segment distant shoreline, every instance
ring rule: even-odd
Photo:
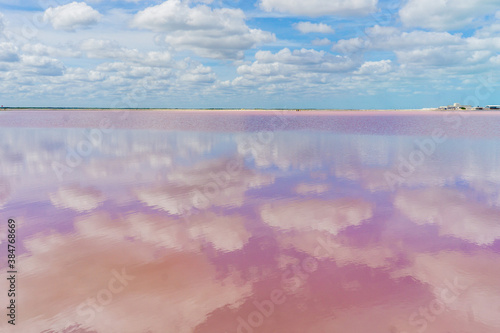
[[[469,113],[494,112],[500,110],[494,109],[470,110],[445,110],[437,108],[409,109],[261,109],[257,108],[247,109],[225,108],[206,108],[202,109],[186,108],[69,108],[37,107],[33,108],[23,107],[1,107],[0,111],[25,111],[29,112],[40,111],[76,111],[99,112],[121,112],[125,111],[138,112],[176,112],[205,113],[212,112],[235,113],[258,113],[279,112],[308,113],[306,114],[319,113],[378,113],[434,113],[465,112]]]
[[[74,107],[66,107],[62,108],[56,107],[2,107],[0,110],[10,111],[17,110],[38,111],[36,110],[53,111],[74,111],[78,110],[83,111],[121,111],[125,110],[132,111],[226,111],[230,112],[239,111],[282,111],[307,112],[326,111],[330,112],[334,111],[346,111],[350,112],[355,111],[441,111],[437,108],[411,109],[315,109],[275,108],[271,109],[253,108],[244,108],[240,109],[234,108],[96,108]]]

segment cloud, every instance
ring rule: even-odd
[[[328,33],[330,34],[335,32],[333,28],[327,24],[321,23],[302,22],[298,22],[293,25],[295,29],[301,32],[302,33]]]
[[[395,252],[388,246],[377,244],[366,244],[360,247],[342,243],[342,241],[328,232],[313,230],[315,231],[283,232],[277,235],[278,242],[283,249],[295,248],[295,249],[308,254],[317,259],[333,259],[338,266],[345,266],[353,264],[359,265],[363,265],[374,268],[383,267],[389,268],[391,262],[396,256]]]
[[[96,39],[92,38],[84,40],[80,43],[80,49],[85,52],[89,58],[104,59],[118,59],[122,61],[131,61],[149,66],[162,67],[169,67],[173,66],[172,55],[167,51],[152,51],[144,53],[137,49],[133,49],[122,47],[117,41],[106,39]]]
[[[185,333],[194,332],[196,327],[206,321],[212,312],[225,307],[235,308],[252,293],[252,285],[244,281],[236,271],[221,276],[216,267],[207,256],[199,251],[199,244],[190,251],[160,248],[156,242],[141,241],[154,234],[142,237],[142,232],[148,233],[148,216],[144,214],[134,221],[136,228],[131,229],[129,224],[105,213],[87,216],[78,221],[76,231],[70,234],[38,234],[25,240],[24,244],[29,253],[18,258],[23,270],[19,276],[19,288],[26,291],[17,299],[23,305],[23,315],[26,320],[15,325],[24,332],[40,332],[44,331],[67,332],[70,325],[80,325],[93,332],[109,331],[109,323],[113,322],[113,329],[125,333],[140,332],[146,330],[153,332],[163,332],[166,326],[172,332]],[[103,290],[113,290],[112,301],[96,308],[86,305],[88,300],[98,298]],[[161,227],[167,222],[164,217],[154,218],[157,228],[152,230],[158,239],[163,235],[168,236],[169,229]],[[138,307],[147,313],[159,314],[140,320],[123,320],[124,316],[131,317]],[[116,284],[116,275],[132,277]],[[115,281],[115,286],[120,292],[110,288],[110,281]],[[5,278],[0,284],[2,288],[7,287]],[[2,322],[0,329],[6,328],[7,322]],[[128,235],[128,239],[120,238],[116,235]],[[109,246],[112,238],[114,246]],[[5,268],[0,273],[5,274]]]
[[[467,55],[463,51],[459,51],[456,53],[447,52],[447,51],[440,47],[435,47],[431,48],[418,49],[405,51],[398,51],[396,52],[399,62],[405,64],[410,64],[414,65],[439,67],[449,66],[447,67],[456,66],[462,64],[464,60],[466,60]]]
[[[279,95],[286,96],[288,106],[342,107],[363,103],[362,107],[396,107],[402,93],[412,94],[403,103],[431,103],[427,98],[417,98],[415,94],[435,92],[422,82],[430,80],[447,94],[454,94],[444,82],[460,82],[461,89],[474,91],[473,80],[484,73],[495,73],[500,49],[499,27],[494,18],[498,10],[485,11],[486,1],[477,1],[478,7],[470,10],[470,15],[481,19],[477,30],[451,31],[431,31],[427,28],[400,26],[394,20],[382,22],[376,19],[389,12],[375,13],[372,19],[358,18],[343,22],[349,26],[363,27],[376,20],[378,26],[367,28],[364,35],[347,29],[340,31],[332,21],[308,18],[307,11],[326,12],[341,1],[324,1],[325,5],[315,9],[313,5],[321,2],[304,3],[305,11],[296,2],[260,1],[283,9],[296,6],[298,18],[294,30],[290,22],[288,29],[279,30],[278,14],[252,11],[241,3],[225,8],[220,1],[208,5],[205,1],[171,0],[142,2],[127,5],[127,9],[119,8],[119,1],[112,1],[106,6],[106,15],[99,19],[99,29],[86,30],[77,36],[54,30],[49,22],[30,42],[22,41],[23,21],[31,17],[30,12],[4,10],[6,27],[0,41],[13,44],[0,46],[0,89],[13,92],[2,103],[12,105],[21,100],[29,100],[32,105],[42,102],[46,105],[110,106],[117,95],[134,89],[142,78],[152,81],[149,98],[139,101],[138,106],[161,107],[166,102],[181,107],[208,104],[231,107],[243,103],[268,107],[279,107]],[[103,1],[68,0],[47,10],[45,16],[76,4],[101,11]],[[347,94],[366,95],[380,93],[393,97],[370,102],[360,99],[347,99]],[[41,67],[18,61],[25,56],[46,57]],[[202,60],[198,56],[215,59],[246,60],[227,63]],[[266,50],[275,55],[273,63],[260,58]],[[192,56],[199,62],[185,67],[187,56]],[[65,23],[65,30],[78,29],[84,27]],[[189,89],[196,95],[187,100],[183,97]],[[265,24],[253,15],[271,17]],[[286,58],[286,49],[295,57],[295,63]],[[457,0],[450,8],[457,12],[461,0]],[[299,31],[316,34],[309,38],[299,35]],[[336,28],[336,39],[319,33],[331,33]],[[356,2],[346,2],[341,7],[355,7]],[[71,16],[59,15],[57,19],[71,21]],[[391,69],[387,64],[375,62],[391,59]],[[280,30],[279,42],[273,33]],[[414,1],[404,1],[401,7],[408,5]],[[313,65],[309,59],[323,61]],[[301,55],[302,49],[313,49]],[[422,23],[427,15],[420,15]],[[475,15],[481,11],[487,16]],[[85,17],[78,14],[74,20]],[[386,70],[388,75],[379,75]],[[305,97],[299,100],[299,93]],[[322,56],[319,50],[326,51]],[[329,45],[334,47],[328,52]]]
[[[500,310],[500,285],[497,278],[500,273],[500,269],[498,264],[499,256],[493,251],[476,250],[471,252],[442,251],[437,253],[421,253],[413,259],[410,266],[392,274],[394,277],[408,276],[428,286],[435,299],[442,300],[444,290],[453,288],[451,296],[456,296],[455,300],[447,303],[447,307],[454,313],[457,318],[467,318],[473,316],[474,320],[465,320],[473,323],[472,331],[496,332],[500,327],[500,318],[497,314]]]
[[[365,29],[365,37],[359,37],[338,41],[333,45],[332,50],[345,54],[356,53],[363,54],[369,52],[382,50],[392,52],[396,55],[399,64],[408,66],[404,69],[413,69],[420,74],[423,67],[436,68],[441,71],[446,68],[466,68],[475,73],[485,71],[486,67],[480,65],[487,65],[493,56],[495,51],[500,51],[500,38],[486,36],[482,37],[478,36],[465,37],[460,33],[454,33],[416,30],[408,32],[404,32],[397,28],[378,25]],[[477,70],[472,66],[478,66]]]
[[[1,12],[0,15],[0,34],[2,34],[5,28],[4,20],[4,16]]]
[[[327,38],[324,38],[320,39],[315,39],[310,43],[314,46],[323,46],[332,44],[332,41]]]
[[[403,24],[409,27],[418,27],[439,30],[452,30],[467,26],[476,23],[481,24],[484,15],[491,13],[498,8],[498,2],[489,0],[478,0],[474,1],[464,0],[456,0],[452,1],[444,0],[410,0],[399,10],[399,15]]]
[[[136,14],[132,21],[132,26],[137,28],[150,30],[164,34],[163,41],[177,49],[184,50],[190,50],[201,56],[209,58],[232,59],[242,59],[244,51],[252,48],[259,44],[275,41],[274,34],[257,29],[251,29],[245,23],[245,15],[242,10],[225,8],[212,9],[205,5],[197,5],[191,8],[188,1],[174,0],[169,0],[161,4],[148,8]]]
[[[298,0],[260,0],[259,4],[262,9],[269,12],[274,11],[295,15],[316,17],[330,15],[355,16],[366,15],[375,11],[376,10],[377,0],[354,0],[350,1],[340,0],[312,0],[308,1]]]
[[[16,62],[20,60],[20,58],[18,52],[18,48],[13,44],[9,42],[4,42],[0,43],[0,62]]]
[[[140,188],[135,191],[138,199],[149,206],[166,211],[171,214],[178,215],[186,214],[194,208],[204,210],[213,206],[220,207],[238,207],[243,204],[246,191],[252,188],[257,188],[272,184],[274,180],[274,176],[259,173],[244,167],[242,159],[218,159],[201,162],[189,168],[177,168],[169,172],[168,183],[146,188]],[[227,171],[229,166],[237,165],[240,169],[236,174],[230,175]]]
[[[426,47],[432,47],[463,44],[463,40],[461,34],[451,34],[447,32],[428,32],[419,30],[408,32],[401,32],[398,28],[376,25],[366,29],[364,38],[358,37],[346,40],[340,40],[333,46],[333,50],[344,52],[350,52],[362,50],[381,50],[396,51]]]
[[[251,234],[245,227],[245,218],[242,216],[233,214],[225,216],[215,214],[211,212],[200,214],[198,214],[189,218],[188,231],[189,235],[195,240],[202,240],[213,244],[214,248],[220,251],[226,252],[230,252],[242,249],[249,239]]]
[[[205,84],[210,83],[214,83],[216,80],[216,76],[210,67],[204,66],[200,64],[194,68],[188,70],[180,76],[180,80],[187,82]]]
[[[271,167],[286,170],[294,169],[303,171],[307,170],[316,171],[332,162],[332,156],[324,153],[329,151],[328,145],[333,140],[331,133],[325,132],[312,136],[305,133],[295,133],[284,131],[279,131],[280,127],[285,125],[286,119],[281,119],[282,123],[275,123],[276,128],[272,141],[264,144],[257,139],[253,140],[246,135],[237,136],[235,139],[237,145],[238,153],[243,157],[253,159],[253,163],[259,168],[267,168]],[[305,69],[297,68],[296,76],[291,76],[284,80],[290,81],[311,79],[306,76],[308,73],[300,73],[301,70],[305,72]],[[260,77],[256,76],[253,80],[257,82],[265,82],[265,77]],[[270,81],[276,79],[271,76]],[[311,149],[311,147],[318,147],[318,149]]]
[[[474,32],[474,36],[484,38],[489,37],[493,38],[499,36],[500,32],[500,11],[495,15],[496,19],[496,20],[490,24],[486,25],[485,25],[480,29],[479,29]]]
[[[333,63],[340,62],[337,60],[343,60],[341,57],[329,54],[323,51],[317,51],[313,49],[306,49],[304,48],[291,51],[290,49],[285,48],[274,54],[269,51],[260,51],[256,53],[255,58],[259,63],[275,63],[277,62],[285,64],[298,65],[319,65],[324,64],[325,68],[321,68],[322,70],[326,70],[329,63]]]
[[[383,60],[379,61],[368,61],[362,64],[362,65],[358,70],[354,72],[355,74],[364,75],[373,75],[384,74],[390,72],[392,69],[392,61],[390,60]]]
[[[347,40],[343,39],[339,40],[332,46],[332,50],[337,51],[341,53],[350,53],[359,52],[365,49],[366,47],[367,42],[362,38],[358,37],[354,38],[348,39]]]
[[[11,185],[7,178],[1,177],[0,178],[0,208],[3,208],[5,204],[9,201],[11,194],[12,190],[11,189]]]
[[[398,192],[394,200],[395,206],[404,214],[414,222],[420,225],[430,224],[438,226],[440,234],[449,235],[481,245],[491,245],[495,240],[500,238],[500,226],[498,223],[498,218],[500,211],[499,207],[490,207],[481,203],[470,200],[463,194],[457,191],[439,188],[430,188],[419,190],[406,190]]]
[[[51,57],[78,57],[82,54],[77,50],[75,50],[68,47],[64,48],[65,47],[56,47],[45,45],[41,43],[34,44],[26,44],[22,46],[22,50],[23,54],[28,55],[42,56]]]
[[[298,194],[302,195],[319,194],[327,192],[330,188],[327,184],[318,184],[304,183],[300,183],[294,187],[293,191]]]
[[[189,216],[187,220],[178,220],[158,214],[134,213],[129,215],[123,219],[112,220],[107,213],[99,212],[78,219],[75,223],[75,229],[83,236],[93,238],[101,238],[116,241],[123,241],[130,239],[154,246],[177,251],[188,251],[197,252],[202,245],[211,243],[217,251],[230,252],[240,250],[248,241],[252,234],[245,228],[246,218],[239,214],[221,215],[208,211],[201,213]]]
[[[344,198],[346,199],[325,200],[311,199],[289,202],[275,202],[261,206],[260,213],[262,220],[269,225],[284,230],[310,230],[325,231],[333,235],[337,234],[342,230],[350,226],[358,226],[373,216],[373,205],[365,200],[355,199]]]
[[[84,40],[80,44],[80,50],[87,52],[87,56],[90,58],[128,58],[137,55],[138,51],[129,49],[123,49],[116,41],[104,39],[96,39],[93,38]]]
[[[45,21],[49,21],[56,30],[74,31],[77,29],[87,28],[97,23],[101,19],[101,14],[83,2],[73,2],[66,5],[48,8],[45,12],[43,17]]]
[[[104,200],[101,192],[95,188],[89,187],[82,187],[78,185],[71,186],[62,187],[55,193],[50,194],[49,197],[54,206],[61,208],[70,208],[76,211],[81,212],[89,211],[94,209],[98,207]]]
[[[66,68],[60,60],[48,57],[30,56],[22,55],[21,59],[23,64],[33,73],[43,76],[62,76]]]
[[[315,84],[322,83],[326,83],[329,76],[333,73],[344,73],[356,67],[354,60],[350,58],[312,49],[291,50],[286,48],[274,53],[267,51],[258,51],[255,56],[256,61],[249,65],[245,64],[238,67],[236,72],[241,76],[232,81],[234,85],[254,85],[268,83],[278,83],[287,84],[310,83]]]

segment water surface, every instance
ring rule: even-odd
[[[39,332],[284,333],[397,333],[500,332],[500,113],[483,113],[263,112],[144,112],[25,111],[0,113],[0,190],[2,259],[0,263],[0,276],[6,276],[7,218],[17,221],[17,326],[13,328],[2,318],[1,332]],[[0,283],[2,304],[8,304],[6,279]]]

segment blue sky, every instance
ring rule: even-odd
[[[145,107],[188,108],[418,108],[445,105],[455,102],[478,105],[500,104],[500,0],[407,0],[403,1],[367,0],[260,0],[254,1],[232,0],[130,0],[124,1],[0,0],[0,104],[11,106]]]

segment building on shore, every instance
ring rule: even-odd
[[[452,105],[444,106],[440,106],[439,109],[442,110],[471,110],[476,109],[469,105],[462,105],[459,103],[455,103]]]
[[[477,106],[475,107],[468,105],[462,105],[459,103],[455,103],[452,105],[445,106],[441,106],[437,109],[442,110],[500,110],[500,105],[488,105],[484,107]]]

